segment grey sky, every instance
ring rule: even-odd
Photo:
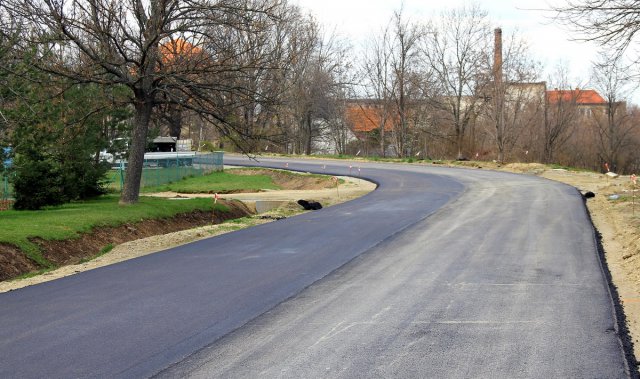
[[[591,62],[596,57],[597,47],[591,43],[571,41],[574,36],[565,28],[553,23],[550,17],[552,13],[539,10],[548,7],[547,2],[539,0],[490,0],[478,2],[482,8],[487,10],[494,27],[501,27],[505,36],[515,31],[527,40],[534,58],[542,62],[547,72],[551,72],[558,63],[568,65],[572,82],[588,88]],[[397,0],[291,0],[307,9],[331,32],[335,27],[336,32],[352,41],[354,48],[358,48],[367,37],[373,33],[378,33],[388,22],[394,10],[400,9],[402,2]],[[445,7],[452,8],[463,4],[463,0],[430,1],[426,0],[404,0],[405,14],[415,20],[426,20],[437,14]],[[546,72],[541,79],[547,80]]]

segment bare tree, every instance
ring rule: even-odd
[[[550,80],[551,87],[557,89],[546,96],[542,140],[543,150],[542,160],[545,164],[554,162],[556,152],[564,146],[570,138],[576,126],[580,115],[579,113],[578,102],[581,96],[581,91],[572,89],[580,87],[569,82],[567,67],[560,62]]]
[[[624,71],[616,64],[616,59],[606,54],[601,54],[598,62],[594,67],[592,79],[595,86],[606,101],[606,107],[601,111],[592,113],[598,151],[598,155],[602,163],[607,162],[612,170],[617,170],[620,162],[621,151],[630,145],[629,135],[638,127],[630,121],[624,99],[630,84]]]
[[[348,99],[353,98],[353,88],[356,81],[356,74],[352,64],[353,59],[350,53],[351,47],[347,42],[341,41],[336,41],[334,60],[336,63],[331,72],[331,84],[328,96],[328,105],[323,116],[323,120],[326,125],[323,135],[324,139],[329,141],[337,154],[346,154],[348,144],[353,134],[347,121],[346,112],[347,103]]]
[[[482,94],[478,91],[483,85],[484,74],[487,68],[483,66],[485,52],[489,50],[490,32],[486,11],[482,10],[476,3],[444,12],[437,22],[432,26],[433,30],[428,34],[423,47],[426,63],[431,69],[439,86],[438,96],[431,100],[433,104],[453,127],[453,137],[458,159],[464,156],[463,148],[465,133],[472,123],[477,112],[476,106],[482,99]]]
[[[134,110],[133,125],[126,179],[120,202],[128,205],[138,200],[143,161],[149,124],[154,107],[164,104],[174,104],[181,109],[190,110],[215,123],[223,134],[244,136],[228,120],[228,108],[239,105],[230,101],[234,94],[250,92],[251,88],[236,88],[230,79],[256,67],[270,67],[269,54],[259,55],[241,67],[230,63],[239,50],[256,47],[229,45],[230,40],[219,37],[231,30],[241,30],[258,34],[274,25],[272,21],[283,11],[285,4],[278,0],[162,0],[146,2],[135,0],[112,1],[104,0],[61,0],[57,1],[19,0],[5,0],[0,5],[0,11],[27,29],[22,44],[39,44],[43,59],[34,61],[37,68],[79,83],[95,83],[108,86],[127,86],[130,91],[129,102]],[[180,64],[165,60],[162,49],[173,44],[182,44]],[[242,144],[241,138],[235,142]]]
[[[490,100],[485,104],[484,113],[492,122],[488,133],[493,137],[497,152],[497,158],[498,162],[504,162],[506,156],[514,147],[524,132],[533,128],[541,118],[543,110],[546,86],[542,83],[536,83],[539,70],[537,63],[531,58],[526,43],[513,34],[503,46],[501,29],[495,29],[496,48],[493,64],[486,65],[492,67],[493,80],[487,80],[485,90]]]
[[[295,31],[297,45],[294,63],[285,81],[287,87],[284,105],[286,112],[291,116],[290,125],[293,152],[302,152],[308,155],[313,152],[315,143],[323,139],[327,141],[326,134],[332,129],[345,127],[344,122],[336,118],[338,116],[337,107],[343,107],[345,92],[345,87],[349,84],[348,73],[351,60],[347,53],[350,47],[334,34],[325,34],[315,20],[311,18],[303,27]],[[345,117],[340,113],[340,119]]]
[[[593,41],[609,48],[612,52],[617,51],[616,55],[620,56],[631,44],[635,43],[637,34],[640,30],[640,9],[636,0],[566,0],[563,5],[554,7],[557,20],[571,27],[580,34],[582,40]]]
[[[389,25],[380,34],[372,37],[365,46],[365,55],[361,67],[362,75],[365,79],[364,92],[368,98],[375,100],[375,108],[374,106],[376,120],[370,120],[376,124],[380,134],[380,154],[384,157],[386,154],[386,126],[392,117],[393,107],[391,96],[393,90],[391,86],[393,75],[391,64],[390,37],[391,39]]]
[[[392,90],[391,97],[395,104],[396,118],[392,119],[395,145],[397,155],[401,157],[405,156],[410,139],[410,122],[411,104],[415,102],[416,95],[420,90],[420,75],[417,68],[420,60],[420,44],[424,36],[423,28],[418,24],[405,19],[402,10],[394,12],[392,20],[392,35],[389,41],[390,62],[393,73],[391,86]]]

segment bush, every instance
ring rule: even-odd
[[[212,152],[218,150],[212,142],[208,141],[202,141],[200,147],[202,151],[207,151]]]
[[[15,175],[13,181],[15,196],[14,210],[36,210],[48,205],[58,205],[67,201],[62,190],[62,185],[63,181],[58,168],[49,160],[36,160],[22,157],[16,161]]]

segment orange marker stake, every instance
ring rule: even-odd
[[[217,203],[218,197],[219,199],[218,193],[215,193],[213,199],[212,218],[212,225],[215,224],[215,207]]]
[[[632,215],[635,216],[635,195],[637,182],[637,178],[635,174],[632,174],[630,178],[631,178],[632,186]]]

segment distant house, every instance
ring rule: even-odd
[[[556,105],[562,102],[568,104],[575,103],[580,114],[585,117],[590,117],[595,110],[604,111],[608,105],[607,101],[596,91],[592,89],[578,89],[564,90],[555,89],[546,92],[548,106],[549,105]]]
[[[368,133],[379,129],[381,125],[384,125],[384,131],[392,131],[393,127],[391,114],[390,116],[387,111],[385,115],[385,110],[380,102],[370,101],[362,100],[364,101],[354,101],[347,105],[346,112],[346,118],[351,127],[352,131],[360,138],[364,133]]]

